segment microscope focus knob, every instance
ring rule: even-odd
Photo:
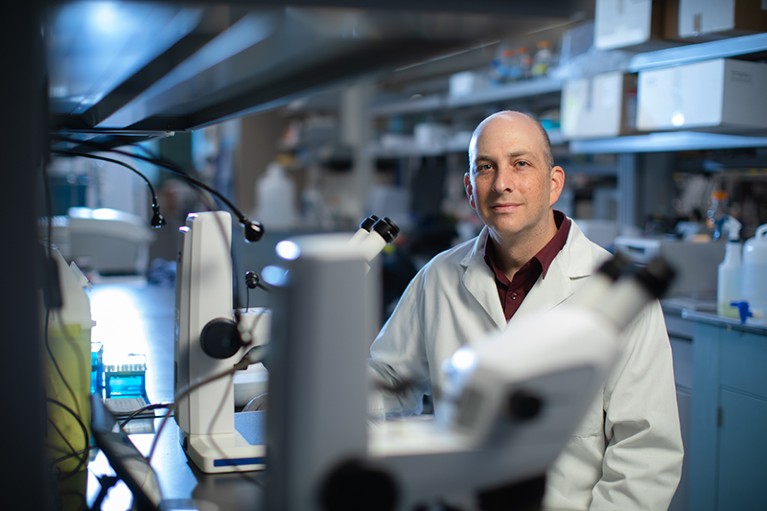
[[[217,318],[208,322],[202,330],[200,336],[200,342],[203,352],[209,356],[216,359],[226,359],[236,354],[242,345],[237,326],[233,320],[225,318]]]
[[[537,395],[523,389],[515,390],[509,397],[508,402],[508,411],[511,418],[518,421],[523,421],[536,418],[540,413],[543,406],[543,400]]]
[[[362,503],[367,511],[392,511],[398,508],[399,496],[397,486],[392,475],[382,468],[375,466],[366,460],[351,459],[341,462],[327,474],[322,485],[319,497],[320,507],[323,511],[357,511]]]

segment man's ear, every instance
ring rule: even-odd
[[[469,172],[466,172],[464,176],[464,187],[467,198],[472,209],[476,209],[476,206],[474,200],[473,194],[473,190],[472,186]]]
[[[551,207],[559,198],[563,190],[564,186],[565,178],[565,174],[564,169],[560,166],[554,166],[551,170],[551,179],[550,202]]]

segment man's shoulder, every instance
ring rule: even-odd
[[[572,221],[570,231],[563,252],[567,254],[569,263],[576,266],[583,271],[587,270],[589,272],[602,262],[613,255],[607,249],[588,238],[580,229],[575,221]]]

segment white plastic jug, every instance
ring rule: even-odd
[[[272,162],[268,166],[265,174],[258,182],[256,186],[256,219],[264,224],[265,228],[272,231],[279,230],[289,230],[297,227],[298,220],[295,187],[291,179],[287,176],[284,168],[276,162]]]
[[[763,224],[757,228],[754,236],[745,242],[743,249],[742,278],[742,292],[744,300],[748,301],[755,321],[763,323],[767,321],[767,224]]]

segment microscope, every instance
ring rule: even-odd
[[[233,304],[233,273],[231,253],[232,223],[230,213],[223,211],[189,213],[185,225],[179,229],[179,247],[177,264],[175,316],[175,365],[176,421],[179,428],[182,446],[188,457],[202,472],[212,473],[260,470],[264,468],[266,448],[264,411],[235,413],[233,373],[261,360],[270,338],[271,310],[261,307],[235,311]],[[389,219],[371,215],[362,222],[353,234],[338,234],[344,243],[359,252],[369,272],[371,261],[399,234],[399,228]]]
[[[600,267],[576,298],[557,308],[529,316],[458,351],[442,365],[445,386],[435,400],[435,415],[374,423],[368,419],[368,401],[372,383],[367,365],[372,327],[377,317],[379,284],[372,258],[385,244],[345,233],[298,236],[281,241],[275,248],[279,261],[263,269],[262,276],[272,293],[271,311],[233,311],[229,216],[220,212],[190,214],[182,233],[177,290],[177,387],[193,389],[177,396],[177,420],[187,457],[204,472],[265,470],[264,510],[302,511],[369,508],[404,511],[449,495],[464,494],[532,479],[545,473],[565,446],[621,352],[620,333],[650,301],[664,295],[675,272],[659,258],[629,274],[615,271],[616,259]],[[239,425],[234,411],[231,380],[216,377],[247,361],[255,347],[268,341],[269,405],[266,412],[248,412],[257,421]],[[252,329],[250,344],[242,342],[247,329]]]
[[[541,477],[560,454],[621,352],[620,334],[648,302],[663,295],[675,272],[660,259],[627,276],[610,270],[615,264],[605,264],[579,293],[579,297],[555,309],[530,316],[457,351],[443,366],[446,385],[435,403],[435,416],[370,423],[367,416],[370,379],[367,369],[369,343],[365,342],[373,312],[376,279],[364,279],[367,269],[363,252],[341,239],[328,236],[306,236],[284,241],[280,251],[280,271],[267,272],[274,297],[270,362],[270,403],[266,421],[269,444],[265,497],[266,509],[295,511],[349,509],[411,510],[439,501],[444,495],[475,494],[485,488],[497,487]]]

